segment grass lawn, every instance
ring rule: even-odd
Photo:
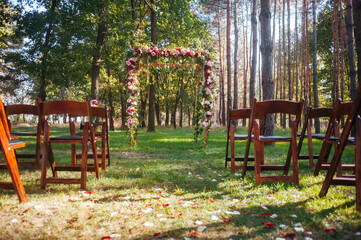
[[[97,180],[94,174],[88,173],[87,192],[80,192],[80,185],[48,185],[46,190],[40,189],[40,171],[36,171],[31,168],[20,167],[20,174],[30,202],[20,205],[13,191],[0,190],[0,239],[101,239],[108,236],[114,239],[271,239],[294,237],[296,239],[361,239],[361,214],[355,210],[355,187],[332,186],[324,199],[318,196],[325,174],[324,170],[318,177],[314,177],[307,161],[300,161],[300,185],[296,186],[291,183],[264,183],[256,187],[253,172],[249,172],[245,178],[241,178],[239,173],[231,174],[229,169],[224,169],[224,161],[226,141],[226,130],[220,127],[211,132],[207,150],[201,144],[193,145],[193,130],[158,128],[156,133],[139,132],[139,145],[129,150],[126,132],[118,130],[110,133],[111,155],[111,166],[101,173],[101,179]],[[266,161],[282,162],[286,157],[288,146],[277,143],[276,148],[266,148]],[[60,163],[69,163],[69,146],[54,146],[55,159]],[[353,161],[353,150],[348,147],[345,157],[345,161]],[[0,181],[11,180],[3,169],[0,173]],[[246,144],[242,142],[236,146],[241,154]],[[28,142],[28,147],[34,147],[35,141]],[[317,152],[322,142],[318,142],[315,147]],[[65,129],[58,128],[59,133]]]

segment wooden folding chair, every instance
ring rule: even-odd
[[[9,125],[12,137],[16,136],[17,137],[23,137],[23,136],[27,137],[31,136],[32,137],[36,137],[36,144],[35,153],[30,153],[32,154],[26,153],[20,154],[16,152],[16,156],[18,160],[18,165],[33,166],[38,170],[40,165],[41,151],[41,139],[43,135],[42,128],[43,120],[40,114],[40,109],[39,105],[42,99],[38,99],[36,105],[21,104],[9,105],[5,107],[6,114],[9,122]],[[9,117],[13,115],[18,115],[20,114],[25,114],[37,116],[38,118],[37,128],[35,132],[16,132],[12,131],[12,125]],[[19,159],[36,159],[32,162],[24,161],[19,161]]]
[[[326,170],[330,168],[330,164],[331,163],[327,162],[333,145],[335,149],[339,141],[340,133],[340,128],[339,123],[341,118],[350,114],[354,105],[353,102],[342,102],[341,99],[336,99],[334,106],[328,125],[323,143],[320,152],[318,160],[315,166],[314,177],[319,175],[320,170]],[[341,161],[339,167],[338,165],[337,176],[341,176],[343,170],[354,170],[354,164],[342,164]]]
[[[329,167],[324,181],[319,195],[322,197],[326,195],[331,184],[332,185],[341,185],[356,186],[356,209],[361,212],[361,120],[360,116],[361,112],[361,87],[359,87],[353,101],[352,109],[348,115],[346,122],[341,135],[338,139],[337,146],[334,153]],[[355,175],[336,177],[334,176],[339,165],[340,165],[343,152],[347,144],[355,143],[356,150],[355,151]],[[355,133],[355,137],[349,137],[354,126],[356,130]]]
[[[95,140],[94,125],[92,121],[92,117],[90,105],[90,101],[85,102],[65,101],[54,101],[52,102],[45,102],[40,104],[41,116],[47,116],[57,114],[64,114],[76,116],[86,116],[89,121],[84,124],[83,135],[68,135],[64,136],[50,137],[50,127],[47,121],[44,122],[44,130],[43,151],[42,164],[41,183],[41,187],[45,188],[48,183],[80,184],[82,189],[86,189],[86,179],[87,171],[94,171],[99,180],[100,176]],[[81,144],[82,148],[82,156],[81,164],[61,165],[56,165],[55,162],[52,149],[52,144]],[[81,175],[80,179],[71,178],[71,179],[58,178],[57,171],[80,171]],[[87,164],[88,154],[88,144],[91,145],[94,158],[94,164]],[[47,178],[47,169],[48,161],[53,174],[53,178]]]
[[[254,170],[255,168],[255,180],[256,184],[260,184],[261,182],[278,181],[291,181],[295,184],[299,183],[298,171],[299,171],[298,167],[297,134],[297,129],[300,122],[304,100],[303,99],[299,102],[293,102],[285,100],[269,100],[261,102],[254,100],[251,115],[251,119],[246,148],[246,152],[243,169],[243,176],[245,176],[247,168],[249,149],[251,141],[254,141],[255,163]],[[273,114],[275,113],[288,114],[294,117],[296,119],[292,122],[291,131],[291,136],[264,136],[266,118],[268,114]],[[287,157],[285,165],[266,165],[264,159],[264,142],[288,142],[290,143]],[[284,170],[284,176],[261,176],[261,172],[268,170]],[[293,172],[292,176],[287,176],[291,161],[292,157],[292,166]],[[262,121],[262,126],[260,127],[259,123],[256,120]],[[252,137],[252,133],[255,135]]]
[[[0,134],[1,148],[5,161],[5,165],[8,170],[12,180],[12,182],[0,182],[0,189],[14,189],[17,195],[20,202],[27,202],[27,198],[20,176],[16,159],[15,153],[15,149],[25,147],[25,143],[20,141],[14,140],[10,140],[10,133],[7,122],[4,106],[2,102],[0,96]]]
[[[236,160],[237,162],[242,161],[244,161],[244,157],[235,157],[235,141],[243,141],[247,140],[248,135],[241,135],[235,134],[235,128],[231,121],[233,121],[241,119],[249,119],[251,114],[251,110],[250,108],[246,108],[244,109],[237,109],[235,110],[229,109],[228,113],[227,134],[226,156],[225,161],[225,168],[227,168],[227,164],[230,160],[231,164],[231,172],[234,173],[236,169],[241,169],[243,168],[243,164],[240,166],[236,166]],[[229,143],[230,141],[230,146],[231,156],[229,157]],[[254,160],[254,158],[249,158],[250,161]]]
[[[306,113],[305,119],[300,135],[298,145],[298,159],[308,159],[309,161],[309,167],[312,168],[314,167],[314,159],[318,159],[320,155],[314,155],[313,148],[313,140],[319,140],[323,141],[325,137],[325,133],[313,133],[312,130],[312,120],[318,118],[330,118],[332,114],[333,108],[312,108],[312,106],[309,106],[307,110],[307,115]],[[300,155],[300,153],[302,146],[304,138],[308,138],[308,155]]]
[[[106,168],[106,159],[108,159],[108,167],[110,164],[110,152],[109,135],[108,120],[107,107],[101,108],[103,107],[91,107],[92,116],[98,118],[102,118],[102,121],[96,120],[98,121],[94,122],[94,126],[100,126],[101,130],[101,132],[95,132],[95,137],[97,141],[100,137],[102,141],[101,144],[101,154],[98,154],[98,158],[101,158],[101,166],[104,171]],[[75,134],[76,130],[74,129],[76,129],[75,125],[73,121],[69,120],[70,127],[72,135],[73,134]],[[80,158],[82,156],[78,154],[75,154],[75,146],[73,146],[72,149],[73,152],[72,156],[75,156],[75,159],[71,162],[76,163],[76,158]],[[88,157],[93,158],[93,154],[89,154]],[[78,132],[77,135],[82,135],[82,132]],[[70,119],[73,117],[77,117],[75,116],[71,116]]]

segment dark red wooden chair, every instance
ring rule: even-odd
[[[17,137],[36,137],[36,142],[35,153],[24,153],[20,154],[16,152],[16,156],[18,160],[18,165],[33,166],[38,170],[40,165],[41,151],[41,139],[43,135],[42,127],[43,123],[43,119],[40,115],[40,108],[39,106],[42,99],[38,99],[36,105],[21,104],[9,105],[6,106],[5,109],[8,120],[12,138]],[[10,116],[17,115],[21,114],[33,115],[38,118],[38,121],[36,131],[30,132],[14,132],[11,127],[12,125],[10,120]],[[24,161],[19,161],[19,159],[34,159],[34,162]]]
[[[333,108],[312,108],[310,105],[307,110],[307,115],[306,113],[305,119],[300,135],[298,145],[298,156],[299,160],[302,159],[308,159],[309,161],[309,167],[312,168],[314,167],[314,159],[318,159],[320,155],[315,155],[313,149],[313,140],[316,140],[323,141],[325,137],[325,133],[313,133],[312,130],[312,121],[317,118],[326,118],[329,120],[332,114]],[[308,155],[300,155],[300,152],[302,147],[303,141],[306,137],[308,140]]]
[[[261,182],[280,181],[291,181],[295,184],[299,183],[298,171],[299,172],[298,166],[297,135],[298,124],[299,126],[304,101],[303,99],[299,102],[295,102],[284,100],[269,100],[260,102],[254,101],[252,106],[251,119],[246,148],[246,152],[243,169],[243,176],[245,176],[248,164],[248,155],[251,141],[254,141],[255,163],[254,167],[255,173],[255,180],[256,184],[260,184]],[[266,118],[268,114],[275,114],[273,113],[288,114],[295,118],[292,123],[290,136],[264,136]],[[290,142],[287,158],[284,165],[274,165],[265,164],[264,155],[264,142]],[[261,176],[261,171],[269,171],[267,170],[273,171],[278,170],[284,170],[284,176]],[[292,166],[293,172],[292,176],[287,176],[291,163],[291,157],[292,159]],[[261,127],[257,121],[258,119],[261,123]]]
[[[315,166],[314,176],[318,176],[321,170],[325,170],[329,169],[330,165],[328,161],[329,156],[331,152],[332,146],[336,149],[337,144],[339,143],[340,131],[340,125],[339,123],[341,118],[350,114],[354,105],[353,102],[342,102],[339,98],[335,102],[333,110],[330,119],[326,132],[325,136],[320,152],[318,160]],[[337,176],[342,176],[342,170],[354,170],[354,164],[343,164],[340,160],[337,172]]]
[[[247,134],[243,135],[237,134],[235,134],[235,128],[233,124],[232,125],[232,121],[243,119],[250,119],[251,114],[251,110],[250,108],[246,108],[244,109],[239,109],[233,110],[229,109],[228,113],[227,134],[226,156],[225,161],[225,169],[227,166],[227,164],[230,160],[231,164],[231,172],[233,172],[234,173],[236,169],[243,169],[243,164],[238,166],[237,167],[236,162],[242,162],[244,161],[244,157],[236,157],[235,154],[235,141],[246,141],[248,136]],[[229,147],[230,145],[230,150],[231,156],[229,156]],[[254,160],[254,158],[249,158],[250,161]]]
[[[8,127],[4,106],[0,96],[0,133],[1,149],[5,160],[5,164],[2,164],[3,168],[7,168],[10,176],[12,180],[11,182],[0,182],[0,189],[10,189],[15,190],[16,193],[20,202],[27,202],[27,198],[20,176],[16,159],[15,153],[15,149],[25,147],[25,143],[17,140],[10,140],[10,131]]]
[[[86,181],[87,171],[95,172],[98,179],[100,178],[100,175],[95,140],[94,125],[92,121],[92,116],[90,104],[90,101],[85,102],[65,101],[55,101],[51,102],[44,102],[40,104],[41,116],[47,116],[57,114],[64,114],[76,116],[86,116],[89,121],[84,124],[83,133],[82,135],[71,134],[70,135],[50,137],[50,127],[47,121],[44,122],[44,132],[42,165],[41,182],[41,187],[45,188],[48,183],[80,184],[82,190],[86,188]],[[82,155],[80,164],[60,165],[56,165],[53,154],[52,148],[52,144],[70,144],[68,145],[78,144],[82,146]],[[59,171],[80,171],[81,173],[80,179],[74,178],[66,179],[62,178],[58,178],[57,173]],[[88,164],[88,144],[91,146],[94,158],[94,164]],[[47,168],[49,162],[53,174],[53,178],[47,178]]]
[[[352,108],[348,115],[346,122],[341,135],[338,139],[335,151],[333,155],[324,181],[319,195],[322,197],[326,195],[331,184],[332,185],[341,185],[356,186],[356,209],[361,212],[361,120],[360,116],[361,112],[361,87],[359,87],[352,103]],[[346,145],[350,144],[355,144],[355,170],[354,175],[342,176],[335,176],[336,171],[341,162],[341,158]],[[355,126],[355,137],[350,137],[351,131]],[[338,137],[334,137],[335,140]]]
[[[96,140],[101,139],[101,153],[97,155],[101,160],[101,166],[104,171],[106,168],[106,159],[108,159],[108,167],[110,164],[110,150],[109,137],[108,118],[107,107],[101,108],[103,107],[91,107],[92,116],[97,118],[97,122],[94,122],[94,126],[98,126],[100,127],[100,131],[95,131],[95,136]],[[74,122],[70,120],[69,122],[72,135],[76,132],[76,128]],[[79,158],[82,156],[78,154],[75,154],[75,146],[73,146],[72,149],[73,153],[72,155],[77,157],[75,158]],[[93,158],[93,154],[89,154],[88,156],[89,158]],[[78,131],[77,135],[82,135],[83,133]],[[76,163],[76,159],[72,161]],[[73,117],[78,117],[76,116],[70,116]]]

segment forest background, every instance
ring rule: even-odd
[[[22,0],[16,1],[0,0],[0,92],[7,104],[22,103],[34,103],[38,96],[44,101],[69,99],[83,101],[90,98],[100,99],[109,107],[110,129],[118,125],[125,128],[127,91],[126,84],[127,68],[125,63],[129,49],[145,46],[163,48],[189,48],[210,52],[213,57],[217,88],[214,105],[214,121],[221,125],[226,125],[227,108],[249,107],[254,97],[259,100],[274,99],[285,99],[297,101],[301,98],[314,107],[331,107],[335,99],[351,100],[358,84],[356,78],[356,48],[354,26],[358,18],[351,0],[285,0],[281,1],[257,0],[92,0],[85,1],[69,0]],[[196,76],[193,70],[178,68],[148,68],[153,80],[147,83],[147,77],[141,78],[141,101],[139,114],[141,127],[147,127],[148,131],[154,131],[155,125],[176,126],[192,125],[195,97],[193,80]],[[284,128],[288,123],[286,116],[278,116],[275,121]],[[53,121],[67,121],[64,117]]]

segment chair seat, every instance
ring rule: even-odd
[[[311,135],[313,137],[311,138],[320,139],[324,139],[325,138],[325,134],[321,133],[315,133]],[[297,136],[300,137],[301,135],[301,133],[298,133]],[[308,136],[308,134],[305,134],[304,137],[307,138]]]
[[[331,136],[332,137],[328,138],[328,141],[336,142],[340,141],[340,138],[339,137]],[[355,142],[355,138],[353,137],[349,137],[347,141],[348,144],[354,144]]]
[[[60,136],[52,137],[51,136],[50,141],[80,141],[82,140],[82,136],[76,135],[62,135],[64,136]]]
[[[279,136],[260,136],[260,140],[263,141],[270,141],[268,140],[277,141],[291,141],[291,137]]]
[[[95,132],[95,136],[97,137],[101,137],[102,135],[102,133],[100,132]],[[77,132],[76,135],[78,136],[82,136],[83,134],[83,132]]]
[[[12,132],[11,134],[15,136],[37,136],[37,132]]]
[[[16,140],[13,140],[9,141],[9,144],[12,149],[16,149],[25,147],[26,146],[25,142],[20,141]]]

